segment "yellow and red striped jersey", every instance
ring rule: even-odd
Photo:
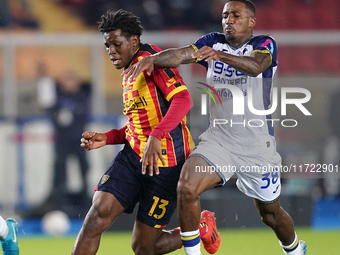
[[[165,115],[170,106],[170,100],[175,94],[187,89],[183,80],[176,68],[160,68],[156,66],[150,76],[146,74],[146,71],[142,72],[135,81],[126,80],[122,82],[123,94],[123,112],[127,117],[126,139],[137,154],[142,157],[147,140],[152,130],[158,125]],[[184,117],[176,127],[161,140],[162,155],[166,164],[164,167],[176,166],[178,162],[185,160],[190,153],[193,144],[190,133],[186,125],[186,117]],[[161,51],[162,50],[153,45],[141,43],[138,49],[131,60],[130,66],[141,60],[144,57]],[[160,160],[158,160],[158,165],[163,166]]]

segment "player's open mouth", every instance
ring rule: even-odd
[[[121,60],[119,59],[111,59],[112,64],[115,65],[119,65],[121,62]]]

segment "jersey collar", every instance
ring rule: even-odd
[[[133,61],[137,56],[139,52],[141,46],[141,42],[135,52],[130,61],[124,68],[124,70],[130,67]]]
[[[227,42],[233,50],[236,50],[240,48],[246,44],[253,38],[255,37],[253,34],[252,36],[248,38],[248,39],[238,46],[236,47],[232,46],[229,42]]]

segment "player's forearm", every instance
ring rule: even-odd
[[[267,54],[260,53],[255,55],[249,56],[237,56],[226,53],[222,53],[221,56],[220,61],[221,61],[233,67],[237,70],[247,75],[254,77],[258,76],[258,75],[264,71],[270,66],[271,62],[270,56]]]
[[[107,132],[105,132],[107,139],[106,145],[107,144],[124,144],[127,140],[126,141],[125,131],[127,127],[127,126],[122,127],[124,128],[117,129],[113,129]]]
[[[154,64],[160,67],[171,67],[169,68],[177,67],[181,64],[185,64],[192,63],[196,60],[190,56],[196,51],[190,46],[179,48],[166,50],[153,55],[154,60],[153,61]]]

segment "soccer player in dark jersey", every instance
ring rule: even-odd
[[[178,215],[184,247],[187,255],[200,255],[200,251],[198,226],[200,209],[199,197],[201,193],[216,186],[225,184],[235,173],[238,177],[237,186],[241,192],[252,198],[263,222],[272,228],[279,240],[284,253],[288,255],[306,255],[307,247],[304,241],[299,240],[295,232],[292,218],[280,207],[280,175],[281,157],[276,151],[273,126],[266,122],[272,117],[253,113],[247,103],[250,92],[252,93],[253,106],[263,111],[268,110],[270,105],[273,77],[277,67],[277,48],[275,40],[269,36],[253,36],[253,28],[256,23],[255,15],[256,11],[255,5],[249,0],[227,0],[222,13],[222,21],[223,33],[214,32],[203,36],[191,45],[175,49],[171,49],[149,56],[123,72],[126,79],[134,80],[141,71],[151,73],[154,67],[176,67],[181,64],[198,63],[206,67],[207,71],[207,82],[211,87],[215,87],[221,97],[221,104],[210,104],[210,124],[208,129],[200,136],[201,142],[190,155],[183,167],[178,185]],[[233,114],[233,106],[235,98],[241,98],[245,103],[241,105],[244,110],[244,114]],[[212,167],[217,171],[207,171],[190,179],[190,175],[196,172],[196,168],[205,168]],[[264,125],[255,127],[248,123],[253,119],[260,120]],[[214,120],[229,120],[229,125],[214,125]],[[218,166],[223,167],[233,166],[236,171],[219,171]],[[263,172],[262,166],[270,166],[274,171]],[[245,166],[255,170],[257,165],[260,171],[247,172]],[[229,85],[228,89],[232,91],[233,97],[228,93],[225,85]]]
[[[85,132],[80,145],[88,150],[99,148],[107,144],[125,144],[124,149],[120,151],[107,170],[96,187],[92,205],[75,242],[72,254],[77,255],[84,255],[95,254],[98,249],[101,235],[121,213],[131,213],[138,201],[139,206],[132,236],[132,248],[135,254],[163,254],[168,253],[182,246],[179,230],[163,231],[164,226],[168,224],[177,204],[177,194],[176,189],[181,169],[193,146],[190,133],[186,125],[186,115],[191,107],[191,98],[183,81],[176,68],[155,68],[150,75],[140,74],[134,81],[124,80],[122,84],[123,96],[123,112],[127,117],[127,125],[120,129],[114,129],[105,133]],[[141,43],[140,39],[143,29],[138,17],[125,10],[120,10],[114,13],[109,11],[99,24],[99,31],[103,34],[105,47],[112,63],[118,69],[127,68],[145,57],[161,51],[157,46]],[[202,211],[201,235],[205,233],[206,239],[211,239],[209,236],[216,227],[214,217],[209,211]]]

